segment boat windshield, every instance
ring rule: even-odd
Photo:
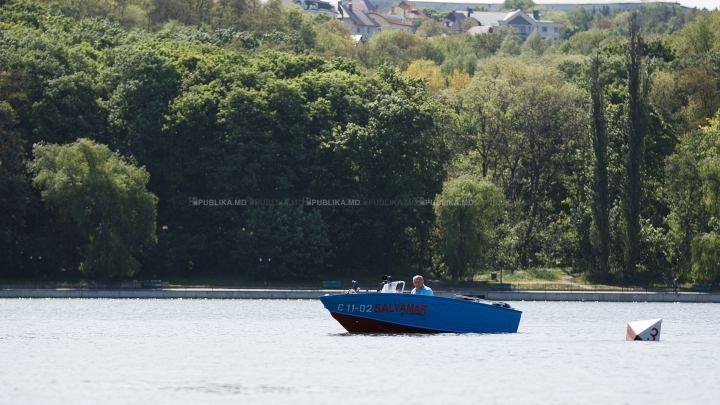
[[[393,281],[395,282],[391,282],[384,284],[380,292],[383,293],[404,293],[405,283],[404,281]]]

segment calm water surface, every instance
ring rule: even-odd
[[[40,300],[0,299],[0,404],[118,404],[137,403],[330,404],[466,404],[470,403],[557,404],[720,404],[720,304],[526,302],[511,303],[524,312],[518,333],[506,335],[348,335],[317,300],[114,300],[54,299]],[[627,321],[663,317],[661,342],[626,342],[624,338]]]

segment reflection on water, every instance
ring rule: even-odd
[[[323,308],[319,301],[227,300],[4,300],[0,301],[0,404],[246,403],[251,404],[399,403],[404,404],[487,403],[545,404],[648,403],[714,403],[720,393],[717,337],[720,333],[720,304],[532,302],[516,302],[513,306],[524,312],[518,334],[349,335]],[[663,317],[661,342],[628,342],[624,340],[626,322]]]

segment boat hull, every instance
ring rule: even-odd
[[[521,311],[490,304],[442,297],[405,294],[358,293],[360,294],[340,294],[321,296],[320,300],[333,317],[350,333],[516,333],[519,326]]]

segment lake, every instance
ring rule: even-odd
[[[0,299],[0,404],[116,404],[139,403],[168,404],[465,404],[469,403],[554,404],[716,404],[720,395],[720,304],[553,302],[510,302],[523,313],[518,334],[362,335],[348,335],[317,300],[129,300],[89,299]],[[661,342],[625,342],[627,321],[663,318]]]

